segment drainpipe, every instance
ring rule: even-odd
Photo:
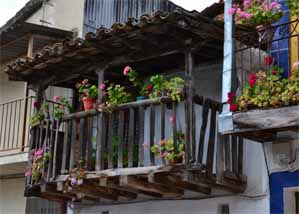
[[[222,83],[222,103],[226,103],[227,101],[227,93],[231,91],[232,85],[232,80],[233,58],[233,16],[229,15],[227,11],[228,11],[228,9],[232,7],[232,1],[234,0],[225,0],[224,25],[224,58],[223,62]],[[230,112],[228,104],[224,104],[222,112],[219,116],[219,120],[218,124],[219,132],[222,133],[233,129],[232,113]]]

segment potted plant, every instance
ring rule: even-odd
[[[297,0],[287,0],[287,2],[286,3],[289,8],[290,15],[295,17],[298,18],[299,16],[299,1]]]
[[[33,105],[34,107],[34,111],[30,117],[29,122],[29,123],[32,128],[36,126],[40,125],[45,118],[45,116],[48,111],[48,106],[45,102],[41,104],[39,102],[35,101]]]
[[[233,112],[238,111],[247,111],[253,109],[259,109],[276,108],[284,106],[297,105],[299,104],[299,62],[294,63],[292,73],[289,79],[282,78],[283,69],[277,66],[273,65],[271,66],[269,71],[264,71],[262,70],[255,74],[250,74],[249,81],[245,86],[241,95],[242,96],[237,97],[232,93],[228,93],[228,101],[226,102],[230,104],[230,110]],[[268,59],[264,61],[268,63]],[[272,62],[274,61],[270,60]]]
[[[25,173],[25,177],[29,177],[32,176],[32,179],[33,183],[37,183],[41,181],[43,169],[45,172],[47,171],[48,163],[50,159],[50,156],[48,152],[43,150],[44,149],[39,149],[37,150],[32,150],[31,153],[32,159],[31,157],[32,163],[32,168],[26,171]]]
[[[279,20],[284,14],[281,9],[281,5],[277,2],[273,2],[268,6],[266,1],[254,0],[244,0],[240,3],[233,4],[233,7],[228,10],[228,13],[235,16],[236,23],[252,27],[256,27],[258,31],[259,35],[259,41],[262,42],[264,41],[271,42],[275,32],[275,28],[271,27],[271,24]]]
[[[54,96],[54,100],[56,103],[54,104],[53,115],[54,118],[59,120],[67,113],[72,113],[73,111],[72,107],[69,101],[64,97],[58,96]]]
[[[182,132],[178,132],[177,135],[178,139],[177,142],[177,146],[175,150],[173,139],[162,140],[157,144],[153,145],[150,149],[152,153],[153,153],[157,156],[163,158],[169,162],[169,165],[173,165],[172,166],[176,164],[182,163],[184,158],[185,152],[185,146],[184,133]]]
[[[93,85],[89,83],[88,79],[86,79],[79,83],[77,83],[76,87],[77,87],[81,98],[82,98],[84,108],[85,112],[86,110],[90,110],[95,108],[96,100],[98,96],[98,89],[96,85]]]
[[[107,89],[106,95],[108,104],[112,105],[116,105],[124,103],[127,103],[133,101],[133,97],[131,93],[127,92],[125,87],[120,85],[111,84]]]

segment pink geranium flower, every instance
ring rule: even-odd
[[[32,174],[33,173],[29,170],[25,172],[25,177],[30,177]]]
[[[53,98],[55,102],[59,102],[61,98],[60,96],[54,96],[54,98]]]
[[[123,73],[126,77],[132,69],[130,66],[126,66],[123,71]]]
[[[36,151],[35,155],[38,156],[42,156],[43,154],[43,149],[40,149]]]
[[[299,67],[299,62],[295,62],[293,65],[294,68]]]
[[[169,122],[172,124],[174,124],[175,118],[174,116],[170,116],[169,118]]]
[[[105,90],[106,86],[104,83],[101,83],[99,87],[102,91]]]
[[[234,15],[235,14],[237,9],[235,8],[229,8],[228,11],[229,16],[230,15]]]

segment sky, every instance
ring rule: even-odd
[[[7,21],[15,15],[29,0],[0,0],[0,26],[4,25]],[[188,10],[193,10],[195,9],[199,11],[203,10],[205,8],[213,3],[219,1],[217,0],[171,0],[176,4],[181,6]]]

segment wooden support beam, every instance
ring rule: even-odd
[[[110,191],[109,189],[103,188],[102,187],[88,184],[84,184],[79,186],[74,186],[71,191],[78,194],[82,193],[87,195],[93,198],[103,198],[109,200],[116,201],[118,200],[118,196],[116,192]]]
[[[161,194],[164,197],[179,197],[182,195],[182,191],[181,191],[177,189],[170,189],[160,184],[153,183],[149,183],[147,178],[139,178],[135,176],[120,176],[120,186],[127,187],[138,190],[141,190],[145,192],[149,192]]]

